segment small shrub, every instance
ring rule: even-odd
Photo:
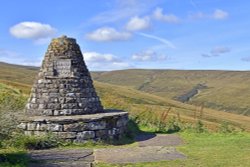
[[[11,140],[6,141],[5,146],[6,146],[24,149],[46,149],[55,147],[59,146],[60,142],[60,140],[58,140],[58,138],[50,134],[49,134],[45,136],[27,136],[23,134],[13,134],[13,138],[9,139]]]
[[[227,122],[224,122],[220,125],[219,132],[226,133],[231,133],[235,131],[235,128],[232,126]]]
[[[170,119],[167,124],[167,131],[165,132],[169,133],[173,133],[178,132],[182,129],[181,128],[180,122],[175,118],[177,117],[174,117]]]
[[[0,128],[0,140],[8,139],[10,138],[12,133],[16,131],[17,131],[18,120],[15,114],[11,112],[1,112],[0,110],[0,121],[1,119]]]
[[[194,128],[195,132],[200,133],[202,133],[206,131],[206,127],[205,129],[204,125],[201,120],[198,120],[197,123],[196,123]]]
[[[157,120],[158,124],[157,122],[157,128],[159,132],[166,132],[168,125],[167,121],[169,113],[171,110],[171,106],[167,111],[163,112],[162,113],[158,121]]]
[[[22,95],[23,94],[15,94],[11,92],[7,91],[1,91],[0,94],[0,110],[3,111],[15,111],[22,110],[25,106],[27,99],[27,97]]]
[[[127,129],[128,127],[128,132],[126,134],[127,137],[133,139],[136,135],[140,133],[140,130],[136,122],[133,118],[129,118],[131,119],[128,121]]]

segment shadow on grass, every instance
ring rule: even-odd
[[[117,145],[122,145],[131,144],[136,142],[148,140],[152,138],[156,137],[156,134],[152,132],[148,132],[140,130],[140,129],[136,123],[136,122],[130,119],[127,126],[128,127],[128,131],[127,132],[121,139],[112,141],[108,144]]]
[[[22,167],[28,166],[28,164],[30,160],[30,159],[27,153],[25,152],[17,152],[15,153],[0,153],[0,166],[3,167],[7,167],[11,166]]]

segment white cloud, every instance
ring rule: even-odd
[[[88,62],[119,62],[122,60],[120,60],[115,56],[111,54],[102,54],[95,52],[86,52],[82,55],[84,55],[84,59]]]
[[[229,15],[228,12],[224,11],[220,9],[216,9],[212,14],[207,14],[202,12],[198,12],[189,14],[188,18],[191,19],[195,20],[200,19],[207,19],[222,20],[228,18]]]
[[[132,59],[138,61],[162,61],[167,59],[167,57],[165,55],[156,53],[155,51],[151,50],[147,50],[145,51],[141,51],[143,52],[135,53],[136,54],[132,55]]]
[[[130,68],[133,66],[128,63],[120,59],[116,56],[112,54],[103,54],[95,52],[84,52],[83,55],[87,65],[89,66],[91,70],[95,70],[100,71],[105,70],[112,70],[123,69]]]
[[[168,47],[175,49],[176,48],[174,44],[168,40],[157,36],[144,33],[136,33],[139,35],[143,36],[147,38],[155,39],[155,40],[159,41],[164,44]]]
[[[180,21],[180,19],[176,16],[173,14],[163,14],[163,9],[161,8],[156,8],[154,12],[153,13],[153,18],[157,20],[164,21],[170,23],[179,23]]]
[[[44,24],[37,22],[21,22],[11,27],[9,30],[11,34],[12,35],[17,38],[30,39],[37,40],[41,39],[48,38],[52,37],[56,32],[56,31],[57,30],[48,24]]]
[[[212,17],[215,19],[222,20],[220,19],[225,19],[229,16],[228,12],[218,9],[216,9],[213,14]]]
[[[90,40],[101,42],[107,41],[111,41],[128,40],[131,36],[131,34],[127,32],[119,32],[113,28],[109,27],[104,27],[100,28],[90,33],[86,34],[86,37]]]
[[[141,18],[137,16],[133,17],[129,20],[129,21],[126,26],[126,29],[130,31],[136,31],[146,29],[150,27],[150,18],[148,17]]]

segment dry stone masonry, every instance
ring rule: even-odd
[[[78,142],[84,142],[87,140],[95,140],[118,139],[126,132],[126,127],[128,120],[128,113],[123,111],[113,110],[104,110],[99,98],[97,95],[89,72],[84,61],[80,48],[75,39],[64,36],[52,40],[45,55],[40,71],[31,91],[31,94],[25,109],[27,118],[23,119],[23,120],[19,127],[23,129],[27,135],[44,135],[48,133],[52,133],[63,139]]]

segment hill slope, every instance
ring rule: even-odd
[[[204,88],[197,90],[197,94],[189,99],[187,103],[199,105],[203,104],[207,107],[228,112],[231,112],[244,115],[250,115],[250,71],[204,71],[172,70],[120,70],[122,71],[100,72],[93,72],[92,75],[95,80],[102,82],[109,83],[117,85],[125,86],[149,93],[157,95],[163,97],[174,99],[192,94],[192,91],[197,88],[197,85],[203,85]]]
[[[239,128],[243,128],[248,131],[250,131],[250,117],[218,111],[207,108],[203,109],[202,116],[197,116],[201,114],[197,109],[197,107],[179,102],[160,97],[150,94],[135,90],[130,88],[119,86],[98,82],[94,82],[97,92],[100,97],[103,104],[105,108],[113,108],[125,110],[129,112],[133,116],[140,115],[144,115],[145,119],[152,119],[152,117],[159,118],[161,117],[163,113],[167,111],[171,108],[169,115],[170,117],[173,116],[178,117],[182,121],[188,123],[195,123],[198,119],[202,120],[205,125],[210,129],[217,129],[223,122],[227,122]],[[20,94],[20,87],[16,83],[16,87],[8,86],[0,82],[0,95],[7,96],[6,92],[10,95],[11,99],[6,103],[5,100],[5,105],[11,104],[15,106],[18,101],[18,106],[23,105],[23,108],[25,103],[23,98],[28,98],[28,96]],[[0,97],[0,109],[1,107],[1,102],[2,102]]]
[[[245,115],[250,115],[250,71],[210,71],[166,70],[119,70],[121,71],[101,72],[92,72],[91,74],[94,80],[117,85],[125,86],[170,99],[179,99],[191,94],[191,95],[196,95],[188,99],[187,104],[201,105],[218,110],[240,114]],[[11,84],[15,86],[15,82],[23,84],[19,86],[27,93],[29,90],[28,85],[32,84],[35,77],[38,71],[38,68],[25,66],[13,65],[0,62],[0,79],[7,84]],[[204,88],[196,91],[195,90],[200,84],[204,86]]]

